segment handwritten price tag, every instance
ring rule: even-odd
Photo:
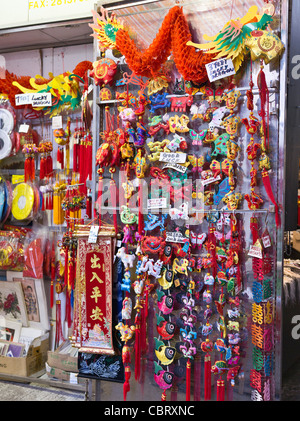
[[[186,237],[185,238],[181,232],[166,232],[166,242],[183,243],[188,242],[188,240]]]
[[[167,163],[163,165],[162,169],[169,168],[173,169],[179,172],[184,173],[186,172],[187,168],[186,166],[183,166],[179,164],[175,163]]]
[[[97,237],[99,229],[99,226],[91,226],[90,232],[89,234],[88,243],[93,243],[94,245],[97,241]]]
[[[182,163],[182,164],[186,162],[186,153],[172,153],[163,152],[159,154],[161,155],[160,156],[159,160],[162,162],[165,162],[173,164],[178,163],[178,164]]]
[[[167,202],[166,198],[154,198],[152,199],[148,199],[147,204],[148,209],[153,209],[166,208],[167,204]]]
[[[235,70],[231,59],[220,59],[207,64],[206,63],[206,68],[208,77],[210,82],[224,78],[235,74]]]

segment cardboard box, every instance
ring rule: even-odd
[[[46,368],[46,372],[48,376],[48,377],[61,380],[66,381],[73,384],[78,384],[77,375],[77,373],[70,372],[57,368],[49,366],[48,363],[45,364]]]
[[[26,357],[12,357],[0,356],[0,373],[3,373],[18,376],[24,377],[28,377],[42,370],[45,370],[45,365],[47,358],[47,352],[49,348],[49,334],[44,335],[44,336],[34,339],[28,350]]]
[[[58,350],[54,351],[48,351],[48,357],[47,362],[50,367],[57,368],[65,371],[70,372],[78,373],[78,358],[76,357],[71,356],[68,354],[61,353]]]
[[[298,231],[293,231],[292,242],[293,242],[292,246],[296,251],[300,252],[300,232]]]

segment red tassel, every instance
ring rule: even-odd
[[[35,161],[33,157],[31,157],[30,166],[30,180],[33,181],[34,181],[35,177]]]
[[[67,286],[68,282],[68,253],[69,251],[68,246],[65,250],[65,257],[64,274],[64,285]]]
[[[44,166],[44,157],[41,157],[40,164],[40,173],[39,175],[41,180],[43,180],[45,175]]]
[[[217,401],[224,401],[225,399],[225,384],[224,380],[220,379],[217,382]]]
[[[143,193],[142,184],[141,180],[139,184],[138,195],[138,203],[139,207],[138,222],[138,232],[141,237],[143,232],[144,227],[143,212]]]
[[[92,217],[92,200],[90,196],[88,194],[86,201],[86,215],[88,219],[91,219]]]
[[[65,340],[64,337],[62,329],[61,314],[61,302],[62,301],[58,300],[56,302],[56,324],[55,343],[55,348],[57,348],[59,346],[60,342]]]
[[[47,171],[46,175],[47,177],[51,177],[51,176],[53,172],[53,167],[52,156],[50,155],[48,155],[47,160]]]
[[[279,213],[279,207],[274,197],[268,172],[266,171],[262,171],[262,178],[264,186],[270,200],[271,200],[275,207],[275,220],[277,228],[280,227],[281,223],[281,219]]]
[[[206,400],[210,400],[211,398],[211,359],[210,355],[206,355],[205,357],[204,364],[204,399]]]
[[[27,182],[30,178],[30,159],[28,156],[25,160],[24,167],[24,181]]]
[[[146,328],[146,313],[145,302],[144,305],[141,310],[141,337],[140,342],[141,350],[141,354],[144,354],[147,350],[147,343],[146,339],[147,335]]]
[[[72,326],[71,308],[71,296],[70,292],[67,287],[66,292],[66,306],[65,319],[67,322],[68,328],[71,328]]]
[[[78,153],[78,148],[79,150],[78,146],[80,146],[75,142],[73,146],[73,168],[74,172],[78,172],[79,170]]]
[[[141,334],[140,330],[141,326],[141,317],[140,312],[136,314],[135,321],[135,379],[137,382],[140,378],[140,373],[141,353]]]
[[[98,224],[100,228],[101,226],[101,209],[102,199],[103,181],[102,177],[103,176],[99,177],[98,188],[98,195],[97,199],[98,209]]]
[[[187,359],[186,366],[186,401],[190,401],[190,396],[191,378],[191,364],[190,359]]]
[[[123,398],[126,402],[127,394],[130,390],[130,384],[129,382],[131,375],[130,367],[128,366],[126,366],[125,369],[125,381],[123,385]]]
[[[201,360],[200,356],[196,355],[194,365],[194,401],[200,401],[201,399]]]
[[[117,217],[116,200],[117,194],[116,189],[116,185],[113,179],[110,183],[110,188],[111,198],[113,210],[113,219],[115,232],[117,233],[118,231]]]

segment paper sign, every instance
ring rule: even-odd
[[[172,153],[163,152],[159,154],[161,155],[160,156],[159,160],[162,162],[166,162],[174,164],[175,163],[185,163],[186,161],[186,153]]]
[[[209,184],[213,183],[220,180],[221,178],[221,176],[219,175],[216,177],[211,177],[207,179],[203,180],[201,180],[202,185],[205,186]]]
[[[89,234],[88,243],[94,243],[94,245],[97,241],[97,237],[99,229],[99,226],[91,226],[90,232]]]
[[[52,129],[61,129],[62,127],[62,116],[58,115],[59,116],[53,116],[52,119]]]
[[[166,232],[166,242],[183,243],[188,242],[188,240],[186,237],[185,238],[181,232],[177,232],[178,231],[174,232]]]
[[[29,127],[29,125],[25,124],[21,124],[19,128],[19,133],[28,133]]]
[[[224,78],[235,74],[235,70],[231,59],[220,59],[207,64],[206,63],[206,68],[208,77],[210,82]]]
[[[167,202],[166,198],[155,198],[153,199],[148,199],[147,201],[147,205],[148,209],[155,209],[162,208],[166,208],[167,204]]]
[[[262,247],[258,239],[255,244],[251,246],[249,252],[248,251],[248,256],[250,256],[256,258],[262,259]]]
[[[33,93],[21,94],[15,95],[15,102],[17,106],[30,105],[34,107],[47,107],[52,106],[52,97],[51,93],[47,93],[45,92],[43,93]]]
[[[19,95],[15,95],[15,102],[16,106],[19,106],[31,104],[31,94],[17,94]]]
[[[52,97],[51,93],[35,93],[37,94],[32,94],[32,106],[35,107],[51,107],[52,105]]]
[[[262,240],[264,248],[266,248],[271,247],[272,243],[271,245],[271,239],[267,229],[266,229],[263,234],[262,236]]]
[[[187,167],[176,163],[167,163],[163,165],[162,169],[168,168],[173,169],[182,173],[185,173],[187,169]]]

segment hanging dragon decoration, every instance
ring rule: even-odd
[[[125,28],[123,21],[117,18],[114,12],[109,16],[105,9],[101,7],[101,15],[92,10],[94,23],[89,25],[93,30],[92,36],[97,39],[100,51],[104,52],[108,49],[117,49],[124,57],[129,67],[136,75],[154,79],[161,75],[162,67],[172,52],[176,67],[185,80],[198,84],[204,84],[208,78],[205,65],[219,58],[232,58],[236,71],[239,70],[244,60],[245,55],[250,51],[252,60],[262,58],[267,63],[275,57],[280,55],[284,48],[279,38],[267,28],[272,21],[272,17],[267,14],[259,15],[257,6],[252,6],[243,18],[229,21],[217,35],[210,37],[204,34],[204,38],[209,43],[197,44],[192,42],[192,38],[186,18],[181,7],[175,5],[166,15],[155,38],[148,48],[143,51],[139,50]]]
[[[82,97],[82,90],[79,84],[85,84],[86,73],[93,68],[91,61],[84,61],[79,63],[73,71],[73,72],[68,71],[56,76],[49,72],[49,78],[45,78],[39,74],[34,77],[24,76],[17,76],[14,74],[6,71],[5,79],[0,79],[0,92],[7,94],[11,104],[15,108],[19,108],[15,102],[15,96],[24,93],[34,93],[38,94],[47,93],[51,93],[52,97],[52,106],[46,109],[45,114],[50,114],[50,118],[58,114],[64,109],[75,109],[80,106]],[[43,109],[35,106],[33,109],[40,112]]]

